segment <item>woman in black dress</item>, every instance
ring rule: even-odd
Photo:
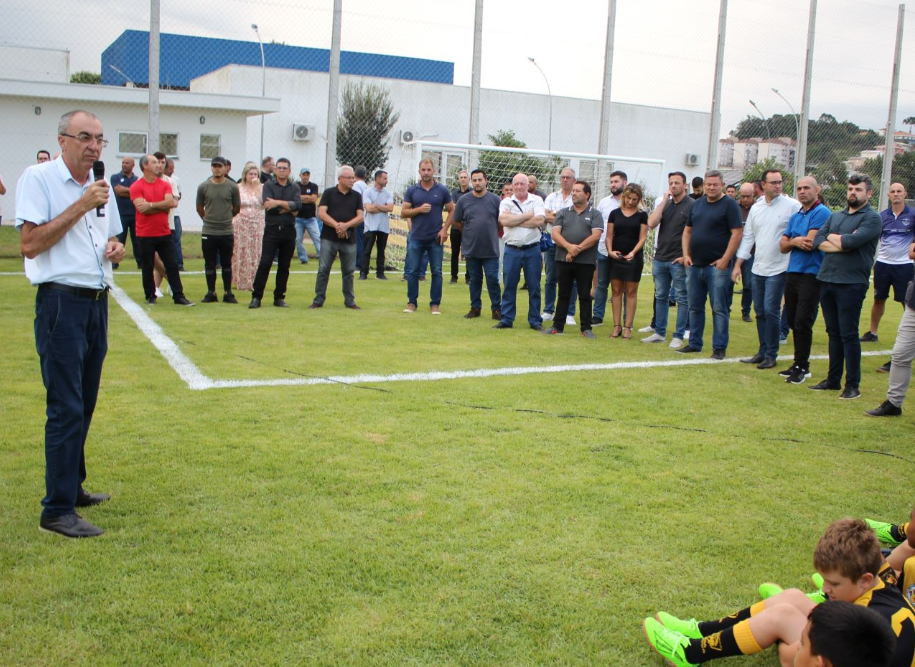
[[[636,184],[628,184],[620,195],[620,207],[609,214],[607,225],[606,244],[610,261],[611,300],[614,326],[610,337],[630,339],[632,334],[632,327],[636,311],[638,287],[643,269],[643,249],[647,236],[647,213],[638,209],[642,196],[642,188]],[[626,298],[626,323],[621,326],[622,298],[624,291]]]

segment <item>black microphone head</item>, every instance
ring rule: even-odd
[[[104,162],[100,160],[96,160],[93,164],[93,173],[95,180],[100,180],[104,179],[105,173],[105,167]]]

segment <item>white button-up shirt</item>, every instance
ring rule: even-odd
[[[785,231],[789,220],[802,207],[798,201],[782,194],[769,202],[763,197],[756,201],[751,208],[743,230],[743,236],[737,252],[737,257],[746,261],[751,258],[750,250],[756,245],[752,273],[764,277],[773,276],[787,271],[791,253],[780,253],[779,242]]]
[[[561,190],[552,193],[548,195],[544,203],[545,210],[552,211],[553,213],[557,213],[563,209],[572,207],[573,204],[570,190],[568,197],[564,197]],[[549,233],[552,229],[552,224],[546,224],[544,230]]]
[[[599,202],[597,207],[603,217],[603,231],[598,244],[598,251],[601,256],[608,257],[608,253],[606,245],[607,224],[612,211],[619,208],[619,200],[612,195],[608,195]]]
[[[501,201],[500,206],[500,215],[504,213],[514,215],[518,215],[529,212],[533,212],[534,216],[545,216],[544,203],[542,198],[533,194],[529,194],[523,202],[518,201],[514,195]],[[503,239],[506,245],[518,247],[539,243],[541,235],[540,228],[504,227]]]
[[[111,262],[104,256],[108,240],[122,232],[122,227],[114,195],[109,186],[110,198],[103,217],[99,217],[95,209],[83,215],[56,244],[33,259],[24,259],[26,275],[33,285],[49,282],[55,282],[77,287],[99,289],[113,284]],[[91,171],[83,184],[76,183],[62,157],[49,162],[30,166],[19,179],[16,194],[16,225],[19,229],[26,220],[39,226],[56,218],[81,197],[94,180]]]

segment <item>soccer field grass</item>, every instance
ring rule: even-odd
[[[100,539],[73,541],[37,532],[43,477],[44,398],[32,331],[34,293],[15,258],[0,260],[0,297],[5,355],[2,383],[0,457],[4,501],[0,525],[0,665],[207,665],[661,665],[642,637],[640,621],[660,608],[682,616],[716,617],[756,601],[756,585],[768,579],[809,589],[812,547],[830,522],[845,515],[904,520],[913,502],[897,482],[915,471],[911,411],[896,419],[866,419],[861,413],[884,400],[887,376],[873,372],[888,356],[864,357],[861,400],[852,401],[786,384],[776,374],[733,362],[756,351],[755,326],[732,319],[729,362],[452,379],[190,389],[116,301],[110,301],[109,351],[87,450],[88,489],[112,493],[111,501],[83,513],[107,532]],[[520,319],[510,331],[493,331],[489,319],[463,320],[469,304],[466,285],[445,285],[440,318],[427,313],[428,282],[421,283],[420,312],[405,316],[405,282],[357,281],[358,312],[343,309],[339,275],[332,275],[325,308],[309,312],[315,274],[295,271],[290,280],[289,309],[247,310],[245,292],[239,305],[139,306],[202,374],[214,380],[260,381],[583,364],[680,361],[668,347],[609,339],[610,326],[595,329],[600,339],[537,336]],[[182,275],[189,298],[197,301],[206,290],[199,259]],[[116,273],[117,284],[137,303],[143,302],[139,273]],[[877,349],[888,351],[901,313],[889,307]],[[651,277],[642,282],[637,327],[646,324],[651,313]],[[777,665],[773,652],[742,661],[746,665]],[[825,355],[825,334],[819,318],[813,353]],[[814,382],[825,376],[826,361],[813,362]]]

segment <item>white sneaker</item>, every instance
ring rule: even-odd
[[[654,333],[655,329],[651,326],[650,325],[639,329],[638,330],[639,333]]]
[[[544,321],[551,321],[553,318],[553,313],[547,312],[543,312],[540,318]]]
[[[683,346],[683,339],[676,337],[674,337],[670,343],[669,348],[674,349],[678,349]]]
[[[155,296],[158,298],[160,298],[164,296],[161,290],[157,287],[155,290]]]
[[[571,326],[575,326],[576,324],[575,318],[570,315],[566,317],[566,324]]]
[[[649,336],[640,340],[643,343],[664,343],[667,338],[656,333],[654,333]]]

